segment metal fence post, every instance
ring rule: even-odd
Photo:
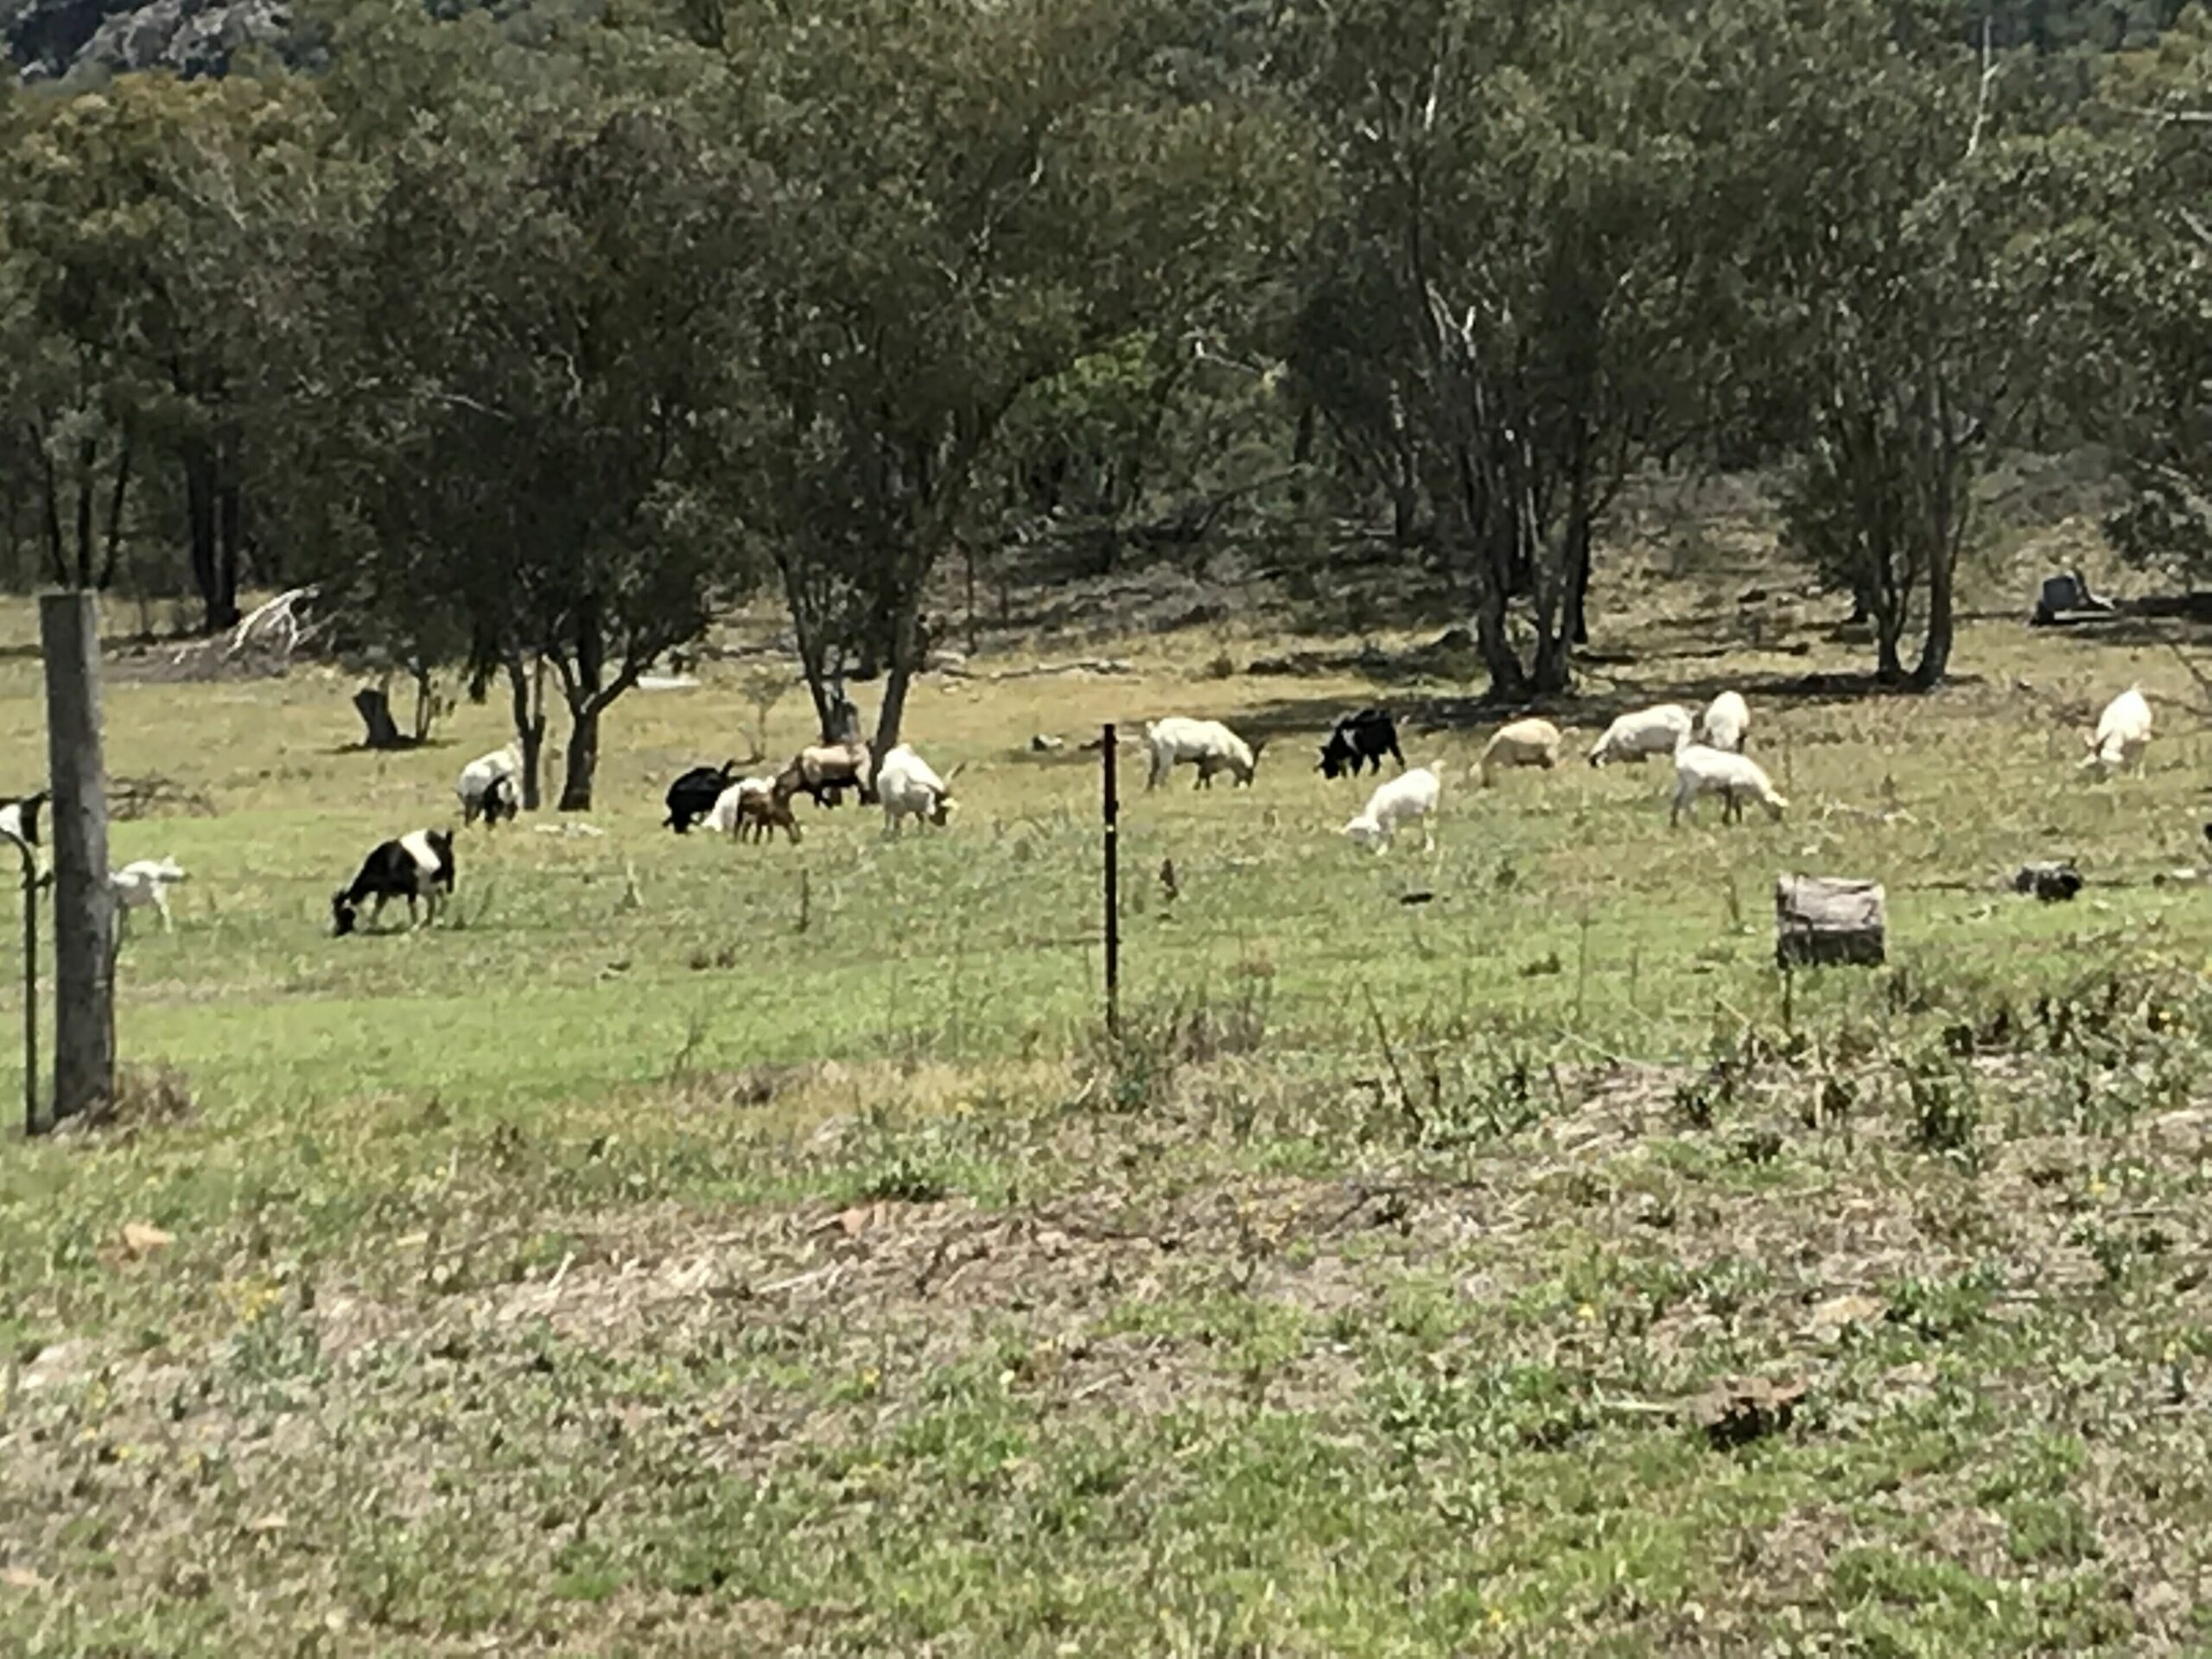
[[[1118,842],[1117,742],[1116,724],[1109,721],[1103,726],[1103,833],[1106,1026],[1109,1038],[1118,1039],[1120,1032],[1119,1008]]]

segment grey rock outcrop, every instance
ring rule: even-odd
[[[0,48],[23,81],[53,80],[93,70],[117,73],[162,68],[188,78],[222,73],[238,53],[255,44],[282,48],[293,34],[288,0],[152,0],[139,5],[126,0],[0,0]]]

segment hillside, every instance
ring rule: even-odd
[[[284,0],[154,0],[142,5],[111,0],[0,0],[0,39],[8,58],[25,81],[55,79],[76,71],[101,68],[112,73],[163,68],[189,76],[222,73],[237,53],[251,44],[281,42],[291,31],[291,11]]]

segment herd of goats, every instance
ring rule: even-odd
[[[818,807],[835,807],[847,791],[883,809],[887,833],[898,836],[909,818],[944,829],[956,807],[949,776],[941,776],[906,743],[875,758],[863,740],[806,747],[776,773],[741,777],[736,762],[688,769],[666,791],[667,827],[682,835],[697,824],[744,840],[767,840],[779,829],[795,844],[802,836],[791,804],[803,793]],[[1672,755],[1675,772],[1669,821],[1677,824],[1703,795],[1721,797],[1724,822],[1739,821],[1748,800],[1779,820],[1788,805],[1764,769],[1745,753],[1751,712],[1739,692],[1719,693],[1699,715],[1678,702],[1639,709],[1614,719],[1586,753],[1592,766]],[[1397,832],[1419,824],[1427,850],[1435,847],[1431,823],[1440,804],[1442,761],[1408,767],[1393,714],[1370,706],[1339,717],[1321,749],[1318,770],[1332,779],[1395,760],[1398,774],[1377,784],[1363,810],[1341,828],[1354,844],[1382,853]],[[405,900],[412,924],[433,919],[454,889],[454,830],[420,829],[378,844],[331,901],[334,934],[355,932],[365,904],[372,925],[390,899]],[[1221,721],[1172,716],[1145,725],[1148,790],[1166,783],[1179,765],[1195,768],[1195,787],[1208,787],[1220,772],[1250,785],[1265,740],[1249,744]],[[522,755],[512,743],[463,767],[456,785],[465,827],[481,818],[488,828],[520,814]],[[2104,707],[2082,765],[2100,776],[2139,764],[2152,733],[2152,711],[2139,686],[2131,686]],[[1472,770],[1484,787],[1504,768],[1556,766],[1564,735],[1553,721],[1535,715],[1509,721],[1491,737]],[[137,861],[111,874],[111,890],[122,912],[150,907],[170,926],[167,888],[187,879],[173,858]],[[0,836],[35,850],[45,791],[0,804]]]

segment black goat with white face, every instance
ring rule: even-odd
[[[417,830],[381,843],[370,852],[352,884],[333,894],[334,935],[341,938],[356,931],[361,901],[373,900],[369,919],[373,925],[389,898],[405,898],[412,926],[416,924],[418,899],[427,903],[428,919],[435,921],[442,900],[454,892],[455,872],[452,831]]]
[[[1318,769],[1331,779],[1347,774],[1356,776],[1370,763],[1379,774],[1382,755],[1393,756],[1402,772],[1406,767],[1394,718],[1387,709],[1370,707],[1340,717],[1322,749]]]

